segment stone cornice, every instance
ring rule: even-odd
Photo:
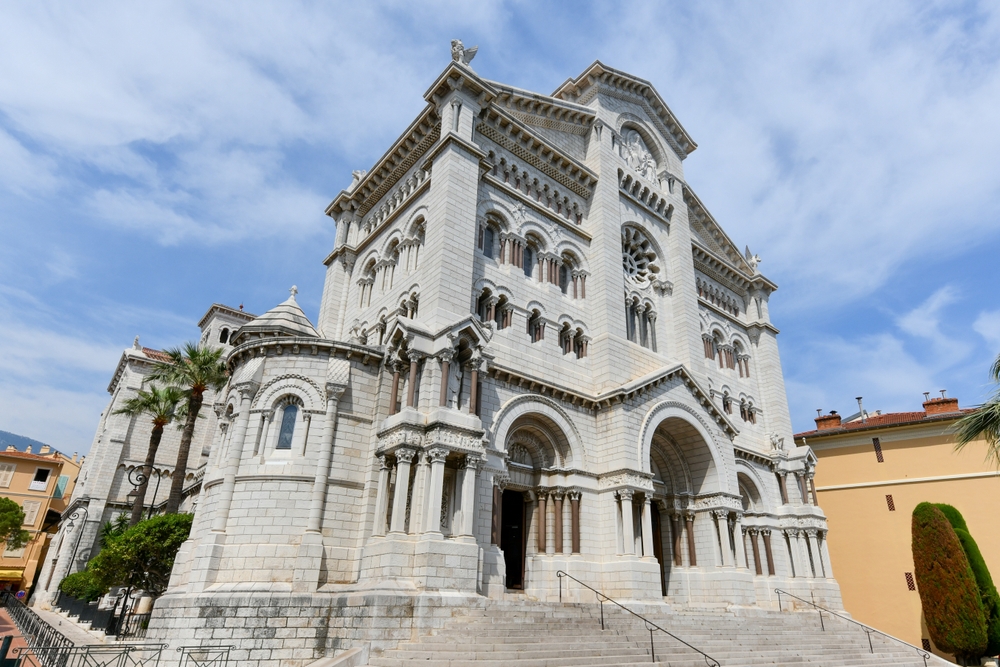
[[[213,303],[196,325],[201,329],[209,318],[216,312],[224,314],[238,319],[242,319],[248,322],[256,318],[258,316],[218,303]]]
[[[597,60],[575,79],[567,79],[551,96],[557,98],[575,102],[581,99],[587,91],[603,87],[610,91],[616,91],[642,102],[651,114],[662,126],[665,135],[671,142],[674,149],[682,159],[695,150],[697,145],[680,123],[658,93],[649,82],[606,66]]]
[[[483,176],[483,180],[496,187],[498,191],[507,196],[515,199],[547,219],[557,224],[561,227],[588,242],[592,241],[592,236],[586,232],[582,228],[528,197],[523,193],[500,180],[488,172]]]
[[[476,132],[487,138],[582,198],[589,199],[592,191],[598,180],[598,175],[579,162],[528,129],[526,125],[502,109],[494,106],[489,108],[476,125]]]
[[[552,97],[490,81],[491,86],[498,92],[494,104],[505,108],[510,114],[528,124],[585,136],[597,114],[588,107]]]
[[[322,351],[332,355],[341,355],[349,360],[353,357],[360,357],[364,366],[371,362],[380,363],[385,353],[379,348],[323,339],[307,337],[276,337],[256,338],[242,343],[232,350],[227,360],[227,367],[231,374],[237,365],[247,359],[259,356],[265,356],[270,348],[281,348],[282,354],[296,355],[300,354],[315,355]]]
[[[366,214],[439,138],[441,133],[440,120],[433,105],[428,105],[424,110],[352,190],[342,191],[325,210],[328,216],[334,217],[343,211],[354,210],[361,216]]]
[[[725,258],[733,269],[744,274],[745,278],[752,278],[755,272],[731,240],[690,187],[684,183],[682,190],[685,203],[689,211],[689,223],[706,244],[716,245],[707,249]]]

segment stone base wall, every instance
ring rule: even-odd
[[[271,667],[301,667],[321,658],[334,655],[348,649],[369,645],[374,654],[441,627],[450,619],[471,609],[484,607],[490,600],[476,595],[453,594],[321,593],[302,594],[286,593],[232,593],[166,595],[157,601],[147,636],[147,642],[166,641],[173,647],[204,644],[234,646],[230,658],[238,666]]]

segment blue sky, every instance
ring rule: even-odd
[[[1000,19],[996,3],[847,2],[551,3],[440,2],[424,3],[7,3],[0,7],[0,293],[0,428],[48,442],[65,451],[86,451],[108,396],[105,390],[118,358],[137,333],[148,347],[171,346],[198,336],[194,324],[213,301],[260,313],[284,299],[293,282],[308,314],[315,319],[333,230],[322,209],[350,180],[350,170],[368,168],[423,107],[422,93],[448,62],[450,38],[481,46],[474,65],[482,76],[547,93],[597,59],[651,81],[700,146],[685,162],[686,178],[737,244],[761,254],[763,272],[781,286],[772,300],[795,429],[811,428],[816,407],[850,412],[861,394],[868,409],[918,410],[922,392],[946,389],[966,406],[988,397],[988,365],[1000,350],[997,252],[1000,246]]]

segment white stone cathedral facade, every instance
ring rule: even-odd
[[[169,590],[156,604],[149,637],[255,644],[240,660],[299,665],[360,643],[406,638],[454,605],[483,605],[506,599],[557,601],[560,569],[617,599],[657,603],[775,607],[774,587],[840,607],[826,546],[826,521],[811,486],[815,457],[807,447],[795,447],[769,301],[776,286],[757,270],[758,258],[739,251],[685,180],[682,162],[697,146],[650,83],[597,62],[547,96],[487,80],[471,69],[459,46],[454,59],[425,92],[426,107],[376,164],[355,179],[326,209],[338,233],[328,257],[321,310],[314,326],[292,298],[235,331],[228,360],[232,380],[216,400],[218,423],[204,468],[194,528],[178,556]],[[276,629],[245,610],[266,609],[268,618],[298,619]]]

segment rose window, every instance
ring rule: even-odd
[[[624,227],[622,235],[622,250],[623,268],[625,276],[632,281],[641,285],[647,284],[656,277],[660,270],[656,254],[650,241],[640,230],[630,227]]]

